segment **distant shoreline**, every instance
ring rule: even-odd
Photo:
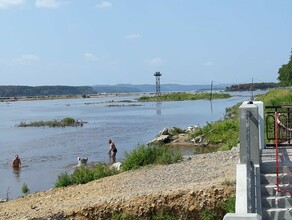
[[[68,99],[85,99],[96,98],[115,97],[134,96],[150,95],[152,93],[142,93],[144,94],[138,93],[108,93],[104,94],[92,94],[86,95],[86,97],[83,96],[85,95],[61,95],[43,96],[39,96],[19,97],[0,97],[0,102],[7,102],[26,101],[47,100],[51,100]]]

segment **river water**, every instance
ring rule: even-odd
[[[5,198],[7,193],[10,199],[15,198],[22,195],[22,184],[26,183],[31,192],[42,191],[53,187],[59,174],[63,172],[71,172],[77,163],[77,157],[88,157],[88,163],[108,162],[109,158],[106,153],[108,149],[107,139],[112,139],[118,148],[117,161],[123,160],[123,152],[129,152],[140,143],[145,144],[152,139],[164,128],[170,128],[174,127],[185,128],[191,125],[205,126],[206,122],[210,122],[224,118],[225,109],[250,98],[241,94],[241,96],[233,96],[232,98],[212,101],[206,100],[170,102],[154,103],[155,102],[143,103],[136,102],[130,103],[118,102],[124,100],[134,100],[136,96],[124,97],[116,97],[81,99],[5,102],[0,102],[0,184],[0,198]],[[22,128],[15,126],[21,122],[61,119],[69,117],[87,122],[83,127],[48,128]],[[19,172],[12,171],[11,162],[15,155],[19,153],[22,163],[22,167]],[[187,149],[186,153],[192,153],[192,149]],[[110,108],[109,104],[117,105]]]

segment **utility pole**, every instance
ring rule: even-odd
[[[160,86],[160,76],[161,76],[163,75],[159,72],[155,72],[154,76],[156,77],[156,96],[160,96],[161,95]]]
[[[210,100],[212,100],[212,96],[213,86],[213,81],[211,81],[211,89],[210,96]]]

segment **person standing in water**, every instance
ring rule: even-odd
[[[17,156],[16,154],[15,158],[12,163],[12,167],[18,169],[21,165],[21,161],[18,154]]]
[[[110,138],[108,142],[109,146],[109,149],[108,153],[110,156],[111,158],[112,156],[112,163],[115,163],[116,161],[116,157],[117,149],[115,145]]]

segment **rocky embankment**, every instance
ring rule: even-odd
[[[82,185],[78,185],[65,188],[52,189],[44,192],[38,192],[13,200],[0,204],[0,219],[77,219],[81,220],[86,219],[111,219],[113,213],[127,213],[133,215],[146,217],[151,215],[151,213],[163,211],[174,214],[180,219],[200,219],[199,213],[205,209],[216,210],[217,206],[234,193],[235,185],[225,184],[235,181],[235,166],[238,160],[238,149],[235,148],[230,151],[196,155],[185,157],[183,161],[179,163],[168,165],[156,165],[144,167],[135,171],[124,172],[114,176],[108,177]]]

